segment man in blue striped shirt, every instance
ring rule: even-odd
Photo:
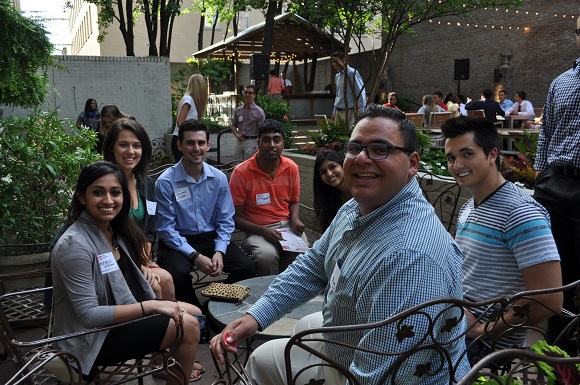
[[[500,172],[499,137],[495,125],[484,118],[459,117],[445,122],[441,128],[445,141],[445,151],[450,172],[461,187],[466,187],[473,195],[462,208],[458,217],[456,240],[464,254],[463,269],[463,291],[465,300],[480,301],[496,297],[509,297],[521,291],[551,288],[562,285],[558,252],[552,235],[547,211],[522,189],[505,180]],[[527,301],[530,308],[528,324],[534,325],[561,311],[562,293],[553,293],[536,297],[546,308],[533,301]],[[468,338],[472,340],[486,333],[485,323],[475,321],[483,311],[478,309],[475,314],[467,313],[468,323]],[[519,332],[505,335],[496,342],[499,349],[525,345],[526,332]],[[510,309],[492,330],[490,334],[497,335],[515,324],[520,324],[523,320]],[[472,358],[487,351],[490,343],[483,338],[470,352]],[[487,314],[482,317],[487,322],[492,314]]]
[[[562,275],[564,285],[580,280],[580,81],[580,57],[574,63],[573,68],[563,73],[554,80],[549,90],[543,113],[543,123],[538,142],[536,160],[534,166],[536,173],[536,180],[534,198],[548,210],[552,224],[552,229],[562,261]],[[548,325],[549,336],[554,339],[568,323],[551,319]],[[574,292],[565,293],[564,308],[575,312],[579,309],[574,303]],[[577,355],[576,341],[565,341],[560,345],[572,356]],[[578,17],[575,31],[578,48],[580,48],[580,17]]]
[[[243,317],[229,324],[211,343],[212,353],[223,363],[223,351],[235,351],[234,342],[251,336],[323,291],[325,295],[322,312],[309,319],[325,326],[357,325],[384,320],[416,305],[438,298],[461,298],[461,254],[457,245],[438,219],[431,205],[425,200],[415,177],[419,163],[416,128],[399,110],[371,104],[360,117],[345,148],[344,174],[354,197],[344,205],[321,238],[276,278],[268,290]],[[323,335],[330,340],[380,352],[399,352],[436,341],[446,341],[450,359],[458,370],[452,373],[440,354],[429,348],[418,351],[404,359],[396,355],[380,355],[326,342],[317,343],[313,348],[331,357],[350,370],[360,383],[367,385],[391,383],[381,377],[401,358],[391,380],[397,384],[447,384],[453,374],[458,381],[468,369],[467,361],[460,355],[464,348],[464,340],[458,336],[465,331],[463,321],[449,331],[442,327],[435,327],[429,334],[427,317],[416,317],[410,332],[406,337],[397,332],[398,323],[370,330],[358,330],[347,333],[330,333]],[[255,384],[285,384],[284,347],[288,339],[279,339],[262,344],[252,355],[246,368]],[[300,383],[345,384],[345,377],[332,368],[318,366],[302,374]],[[321,360],[300,349],[292,349],[291,360],[293,373]],[[431,318],[444,308],[435,306],[426,310]],[[435,373],[426,374],[419,368],[431,367]]]

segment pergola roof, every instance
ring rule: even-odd
[[[317,28],[296,14],[286,13],[275,17],[274,36],[272,51],[272,59],[303,61],[305,57],[312,58],[312,54],[317,53],[319,58],[329,56],[332,52],[345,49],[343,43]],[[213,45],[193,54],[194,58],[205,58],[209,56],[216,58],[224,57],[233,58],[236,51],[239,59],[248,59],[252,53],[261,53],[264,34],[265,21],[245,30],[236,36],[231,37],[222,42]]]

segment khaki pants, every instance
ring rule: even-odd
[[[245,139],[242,141],[236,139],[236,142],[234,148],[234,152],[233,156],[235,160],[246,160],[252,157],[255,153],[257,149],[257,139]]]
[[[283,251],[280,245],[275,245],[269,242],[259,235],[247,233],[242,243],[242,248],[257,265],[257,276],[276,275],[285,270],[294,260],[300,253]],[[266,226],[272,228],[277,229],[290,226],[290,221],[282,221]],[[303,233],[301,237],[307,245],[308,243],[307,236]]]
[[[283,338],[269,341],[258,347],[251,355],[245,368],[254,384],[265,385],[286,385],[286,369],[284,359],[284,350],[289,338]],[[336,370],[325,366],[316,366],[301,373],[298,379],[295,383],[300,384],[316,383],[310,379],[316,380],[325,379],[325,384],[345,384],[347,379]],[[293,347],[290,353],[290,360],[292,367],[293,377],[300,370],[310,365],[324,362],[323,360],[297,347]],[[317,312],[304,317],[296,324],[293,331],[293,335],[301,331],[322,326],[322,312]],[[325,342],[309,342],[308,345],[318,351],[328,354],[325,350]],[[311,337],[323,337],[320,335],[312,335]]]
[[[349,108],[351,109],[348,109],[349,118],[347,123],[349,128],[352,129],[354,124],[355,118],[355,111],[353,108]],[[346,121],[346,110],[337,110],[336,112],[336,116],[340,116],[342,119]]]

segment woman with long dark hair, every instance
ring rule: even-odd
[[[133,261],[138,265],[153,288],[157,297],[171,300],[175,299],[175,291],[171,274],[154,263],[150,258],[152,246],[155,242],[156,232],[156,210],[155,187],[154,181],[147,174],[148,167],[152,157],[152,146],[148,134],[141,124],[134,120],[122,118],[112,122],[103,144],[103,158],[120,166],[127,180],[130,194],[130,215],[145,233],[147,240],[145,252],[141,259]]]
[[[153,291],[133,261],[142,257],[146,241],[143,232],[129,216],[131,203],[128,185],[124,174],[120,167],[109,162],[102,161],[88,165],[81,171],[73,196],[68,219],[68,228],[60,238],[52,252],[52,268],[54,299],[54,327],[55,335],[69,334],[91,328],[111,325],[142,318],[150,314],[159,314],[163,316],[146,318],[134,323],[98,333],[89,334],[57,342],[59,349],[76,355],[82,364],[83,374],[88,376],[97,366],[110,365],[170,347],[175,339],[178,324],[182,323],[184,330],[183,338],[174,356],[186,373],[191,372],[196,378],[200,376],[198,372],[192,371],[199,339],[199,323],[191,313],[202,314],[197,307],[179,302],[156,300]],[[169,378],[168,383],[176,383],[175,379]]]
[[[84,109],[79,115],[76,122],[76,126],[79,127],[83,125],[86,127],[90,128],[97,133],[99,132],[100,124],[100,115],[97,102],[95,99],[90,98],[86,101]]]
[[[322,231],[326,230],[334,218],[341,206],[352,197],[349,187],[345,181],[342,166],[344,158],[334,150],[324,150],[318,154],[315,161],[313,182],[314,198],[314,206]]]

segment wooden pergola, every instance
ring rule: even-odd
[[[274,34],[273,45],[270,60],[278,62],[293,62],[294,66],[298,60],[305,63],[309,60],[330,56],[334,51],[344,51],[344,43],[329,34],[317,28],[297,14],[285,13],[274,18]],[[253,53],[261,53],[265,27],[265,21],[245,30],[236,36],[231,37],[221,42],[208,47],[193,54],[194,59],[201,59],[209,57],[233,60],[235,64],[239,60],[248,60]],[[237,68],[234,64],[235,90],[238,86]]]
[[[285,13],[274,18],[274,40],[272,50],[272,60],[289,61],[301,61],[312,58],[316,53],[319,58],[329,56],[332,52],[345,49],[343,43],[325,32],[313,26],[309,22],[297,15],[289,13]],[[265,21],[245,30],[236,36],[231,37],[221,42],[208,47],[193,54],[195,59],[208,57],[247,60],[252,54],[261,52],[265,26]]]

